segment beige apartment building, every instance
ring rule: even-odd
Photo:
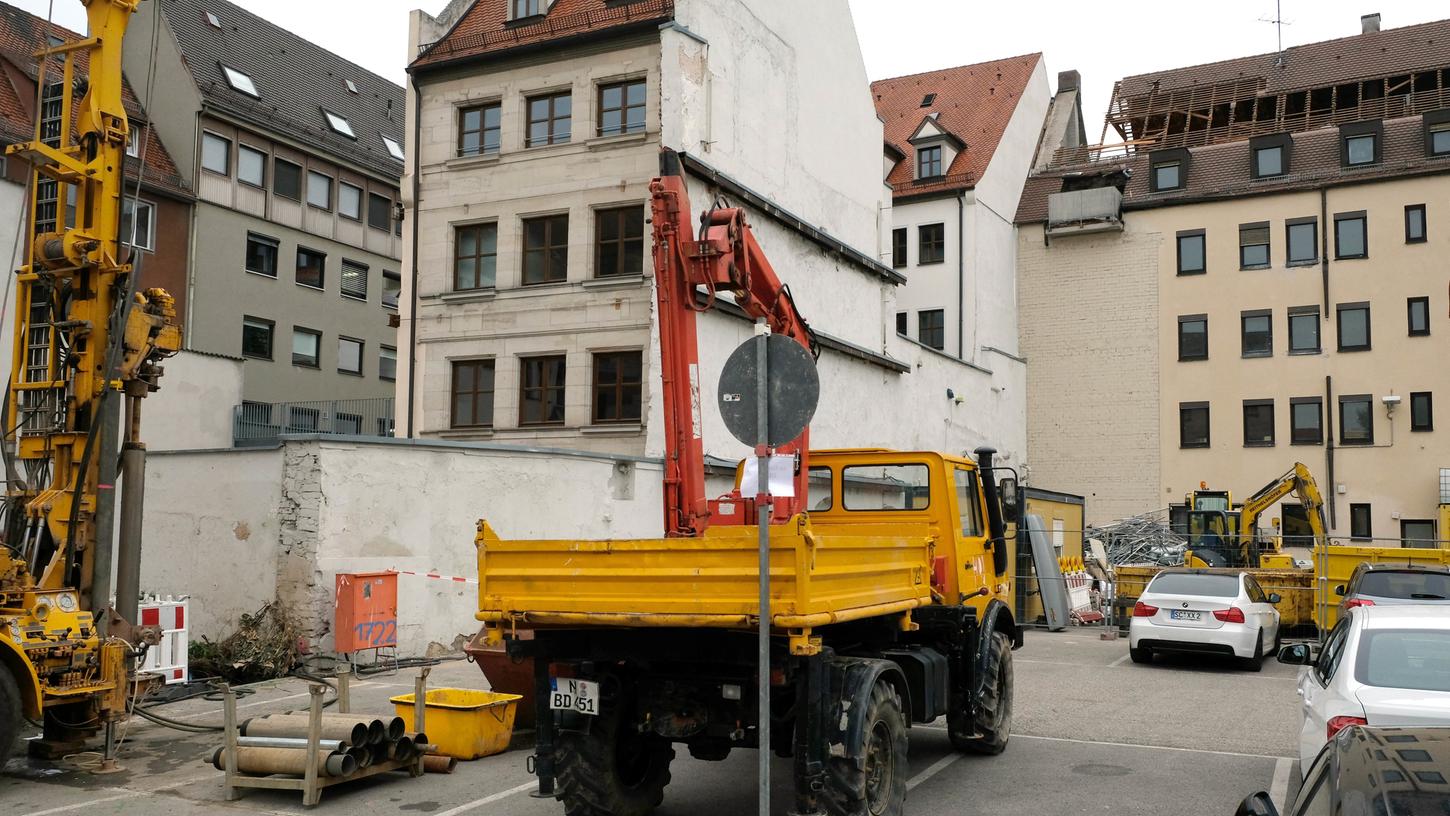
[[[1017,217],[1024,356],[1028,357],[1031,480],[1087,495],[1091,522],[1168,508],[1202,483],[1246,498],[1299,460],[1309,466],[1326,495],[1330,533],[1340,539],[1427,547],[1450,532],[1436,529],[1443,468],[1450,467],[1450,367],[1444,364],[1450,243],[1450,51],[1450,20],[1382,31],[1372,15],[1357,36],[1219,63],[1125,78],[1116,87],[1107,122],[1124,146],[1062,149],[1029,182]],[[1302,529],[1292,499],[1276,512],[1288,533]]]

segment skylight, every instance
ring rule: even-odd
[[[403,148],[399,142],[387,136],[383,136],[382,138],[390,155],[395,159],[399,161],[404,161],[405,157]]]
[[[348,91],[353,94],[357,94],[358,90],[354,82],[349,79],[344,79],[345,85]]]
[[[261,98],[251,77],[247,74],[222,64],[222,70],[229,85],[236,90],[254,97]]]
[[[205,15],[208,25],[221,30],[222,26],[220,20],[213,12],[207,12]]]
[[[349,138],[356,138],[355,134],[349,122],[346,118],[326,110],[322,110],[326,118],[330,127],[336,132]]]
[[[919,106],[923,108],[930,107],[935,101],[936,97],[936,93],[926,93],[924,96]]]

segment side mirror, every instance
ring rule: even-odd
[[[1005,477],[998,481],[998,490],[1004,521],[1010,523],[1018,523],[1020,519],[1020,509],[1018,505],[1018,484],[1015,478]]]
[[[1335,591],[1336,595],[1343,597],[1346,593],[1346,586],[1343,584],[1339,584],[1341,585],[1336,586]]]
[[[1279,816],[1279,812],[1268,793],[1260,791],[1245,798],[1237,809],[1235,816]]]
[[[1310,649],[1307,644],[1294,644],[1282,647],[1277,656],[1278,662],[1291,665],[1309,665],[1312,659]]]
[[[1282,597],[1276,593],[1270,593],[1267,597],[1269,603],[1273,605],[1277,605],[1282,601]]]

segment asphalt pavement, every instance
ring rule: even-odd
[[[1267,789],[1282,802],[1295,786],[1298,701],[1294,688],[1295,668],[1267,661],[1259,674],[1211,658],[1161,658],[1150,667],[1130,663],[1126,640],[1100,641],[1095,630],[1077,629],[1061,633],[1029,632],[1025,647],[1015,654],[1016,687],[1014,735],[1005,753],[997,757],[963,756],[952,751],[945,732],[935,724],[911,728],[908,813],[915,816],[1102,814],[1185,816],[1229,816],[1246,794]],[[220,742],[218,736],[183,734],[146,723],[132,726],[122,753],[123,773],[102,777],[61,765],[14,758],[0,775],[0,807],[16,816],[87,814],[160,816],[225,813],[422,814],[429,816],[562,816],[558,802],[532,799],[524,749],[460,765],[455,774],[414,779],[398,774],[327,789],[318,809],[303,809],[299,794],[249,790],[236,802],[223,800],[222,774],[201,760]],[[680,750],[660,816],[742,816],[755,813],[755,754],[744,750],[719,763],[696,761]],[[261,685],[238,705],[242,717],[306,705],[306,683],[291,679]],[[412,691],[411,673],[372,676],[353,684],[353,709],[388,712],[387,697]],[[476,666],[457,661],[434,668],[429,686],[486,687]],[[197,698],[165,707],[168,717],[219,725],[220,704]],[[790,801],[789,760],[776,761],[773,780],[775,813],[785,816]]]

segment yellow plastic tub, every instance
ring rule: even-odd
[[[439,688],[426,691],[424,731],[432,744],[438,745],[439,753],[462,760],[471,760],[505,752],[510,743],[519,695],[455,688]],[[415,694],[390,697],[398,716],[403,719],[409,732],[415,731],[414,712]]]

